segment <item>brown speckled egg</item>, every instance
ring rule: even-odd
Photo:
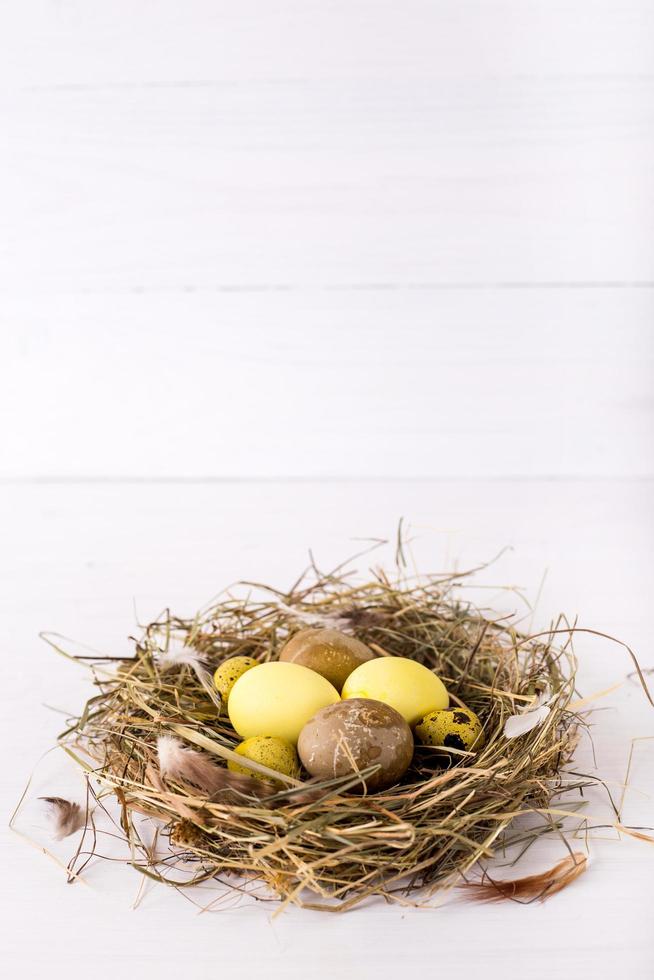
[[[321,709],[303,728],[298,741],[298,752],[303,765],[312,776],[326,779],[340,776],[378,764],[382,767],[366,779],[367,790],[376,791],[390,787],[401,778],[411,763],[414,746],[411,730],[402,716],[393,707],[371,699],[354,698],[333,704]]]
[[[322,675],[340,692],[346,679],[358,666],[374,658],[375,654],[363,643],[357,639],[334,629],[322,628],[308,628],[294,634],[287,642],[281,651],[279,659],[304,666]]]

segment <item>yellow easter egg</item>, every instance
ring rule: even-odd
[[[295,744],[303,727],[318,710],[340,700],[338,692],[324,677],[306,667],[292,663],[275,661],[258,665],[242,675],[233,686],[228,702],[228,712],[231,723],[238,734],[247,739],[259,735],[274,736]]]
[[[247,739],[236,747],[234,751],[239,755],[258,763],[292,778],[298,778],[300,769],[298,756],[294,746],[289,742],[277,737],[267,736],[256,736]],[[240,765],[232,760],[228,760],[228,770],[264,780],[270,778],[244,765]]]
[[[425,745],[452,748],[467,751],[482,749],[484,742],[483,728],[480,720],[476,714],[467,708],[454,707],[449,709],[430,712],[419,722],[415,729],[415,734],[419,742]]]
[[[370,698],[388,704],[401,714],[410,726],[414,725],[429,712],[447,707],[449,702],[447,690],[439,678],[425,666],[409,658],[395,657],[379,657],[363,664],[354,670],[345,681],[342,692],[343,699],[358,698]]]
[[[235,656],[221,663],[214,673],[214,684],[220,695],[224,704],[226,704],[232,689],[237,680],[247,671],[258,664],[254,658],[246,656]]]

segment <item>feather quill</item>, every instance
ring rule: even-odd
[[[40,797],[48,806],[52,829],[52,835],[54,839],[61,840],[71,835],[84,826],[86,822],[85,812],[78,803],[59,797]]]

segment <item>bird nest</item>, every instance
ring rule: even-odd
[[[146,876],[180,888],[211,880],[218,888],[250,893],[313,909],[344,911],[373,896],[396,902],[424,902],[439,891],[463,885],[471,895],[529,900],[556,892],[585,868],[585,857],[568,849],[566,858],[544,875],[501,881],[488,877],[488,860],[517,842],[519,855],[542,833],[563,830],[561,794],[582,790],[592,779],[566,771],[584,718],[576,711],[573,627],[561,619],[545,633],[530,635],[519,628],[519,618],[496,617],[462,598],[463,575],[407,578],[400,568],[392,580],[379,570],[357,585],[343,571],[305,576],[288,592],[258,586],[227,593],[190,621],[167,613],[145,628],[132,657],[91,663],[98,691],[61,739],[62,745],[84,768],[90,793],[101,805],[111,795],[119,801],[120,829],[130,845],[130,863]],[[226,769],[228,760],[244,762],[233,750],[239,742],[212,684],[211,673],[224,659],[243,654],[262,662],[276,659],[289,636],[305,625],[324,625],[354,634],[378,654],[412,658],[436,672],[449,690],[452,704],[471,708],[483,722],[484,745],[476,752],[417,745],[412,764],[398,784],[378,793],[365,793],[365,779],[375,768],[324,781],[275,775],[277,782],[253,777],[272,773],[252,762],[253,778]],[[76,875],[88,852],[80,847],[68,871]],[[143,818],[157,830],[154,844],[143,836]],[[87,806],[86,820],[92,822],[92,806]]]

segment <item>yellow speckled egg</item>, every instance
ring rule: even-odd
[[[232,689],[237,680],[247,671],[257,665],[257,661],[253,658],[246,656],[235,656],[223,662],[216,670],[214,674],[214,684],[220,695],[224,705],[226,704]]]
[[[256,736],[247,739],[234,749],[237,754],[290,777],[297,778],[300,770],[298,757],[294,746],[289,742],[277,737],[267,736]],[[272,778],[247,767],[229,759],[228,770],[264,780]]]
[[[232,689],[228,703],[228,712],[231,723],[238,734],[245,738],[261,735],[275,736],[295,744],[304,725],[318,710],[340,700],[338,692],[325,678],[308,668],[292,663],[274,661],[258,665],[245,673],[239,678]]]
[[[334,629],[322,628],[310,628],[301,630],[289,639],[280,653],[280,660],[300,664],[319,673],[340,691],[346,679],[352,671],[362,663],[372,659],[376,656],[371,649],[354,637]]]
[[[420,742],[425,745],[445,747],[468,751],[482,749],[484,742],[484,738],[482,725],[477,715],[468,708],[453,707],[446,710],[439,710],[428,713],[415,728],[415,735]]]
[[[439,678],[425,666],[409,658],[393,657],[380,657],[363,664],[354,670],[345,681],[342,692],[343,699],[358,698],[367,698],[377,700],[388,704],[401,714],[410,726],[414,725],[429,712],[447,707],[449,702],[447,690]]]

